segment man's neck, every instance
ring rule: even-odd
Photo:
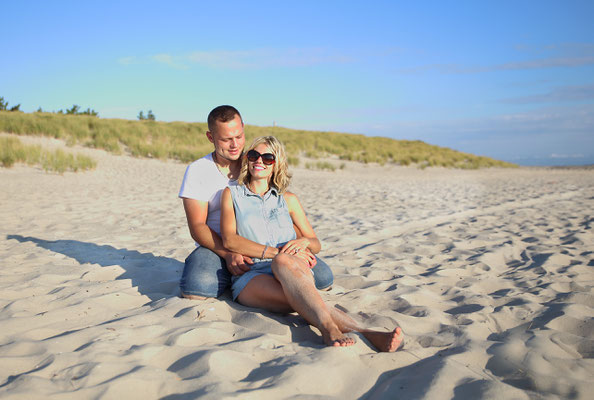
[[[241,159],[233,161],[227,160],[217,156],[216,152],[212,152],[212,157],[219,170],[222,174],[226,176],[230,179],[236,180],[238,178],[241,166]]]

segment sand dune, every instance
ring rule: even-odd
[[[202,302],[180,299],[178,284],[185,257],[193,247],[177,193],[185,167],[179,163],[136,159],[83,149],[99,161],[96,171],[59,176],[23,166],[0,170],[0,392],[2,398],[219,398],[364,398],[375,399],[414,398],[484,398],[489,399],[590,398],[594,387],[594,233],[594,170],[551,170],[535,169],[462,171],[350,165],[336,173],[295,169],[292,190],[298,194],[324,246],[321,255],[335,272],[335,287],[323,297],[369,326],[388,330],[399,324],[407,335],[404,349],[390,354],[377,354],[361,335],[351,349],[324,348],[318,331],[296,315],[277,315],[244,307],[225,297]]]

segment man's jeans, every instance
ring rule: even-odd
[[[198,247],[185,259],[185,265],[180,284],[181,290],[184,294],[201,296],[206,297],[219,297],[231,284],[231,275],[228,271],[225,260],[207,248],[202,247]],[[333,283],[333,276],[332,272],[327,264],[319,258],[316,257],[317,263],[313,269],[316,288],[322,290],[330,287]]]

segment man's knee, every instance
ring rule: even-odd
[[[209,249],[204,247],[198,247],[192,251],[185,260],[186,267],[195,265],[201,268],[205,268],[207,266],[211,266],[215,268],[221,268],[221,265],[224,261],[215,253]]]
[[[198,274],[195,270],[193,274],[183,274],[180,282],[181,296],[188,299],[201,300],[208,298],[217,298],[224,290],[224,289],[217,278],[203,272]]]
[[[321,259],[316,256],[317,264],[313,269],[315,282],[315,285],[318,290],[330,290],[333,284],[333,274],[329,266]]]
[[[182,297],[194,299],[215,298],[221,295],[229,285],[231,279],[226,267],[224,260],[210,250],[202,247],[198,247],[186,258],[181,280],[180,285]]]

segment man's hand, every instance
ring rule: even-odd
[[[253,264],[253,260],[249,257],[236,253],[228,253],[225,257],[225,259],[228,271],[234,276],[241,275],[250,270],[249,265]]]

